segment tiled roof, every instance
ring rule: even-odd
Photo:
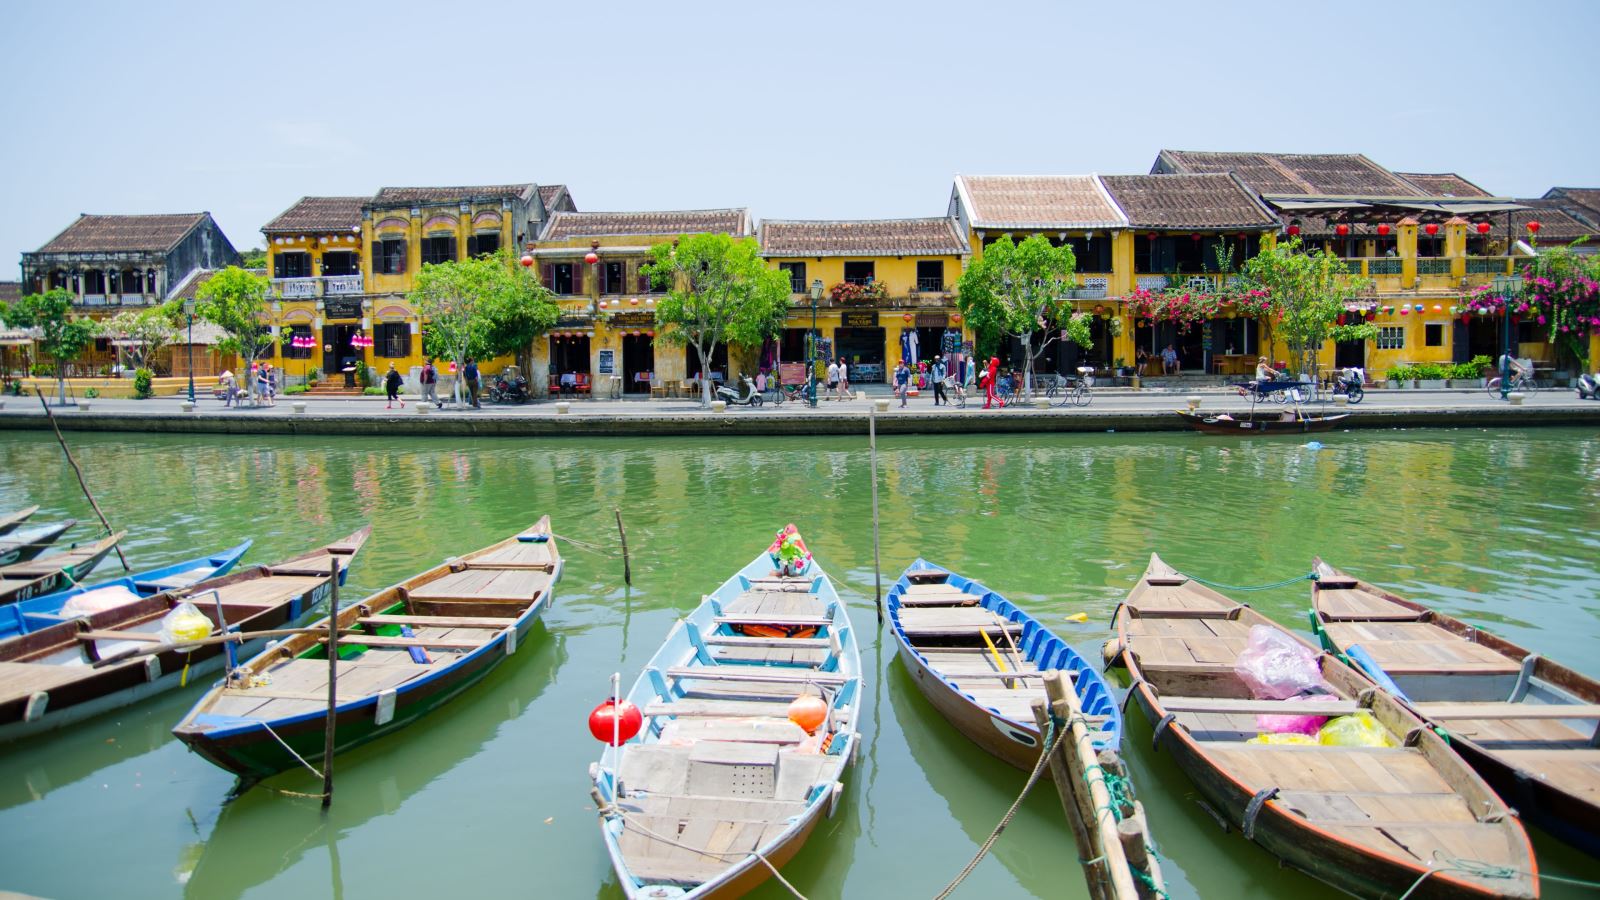
[[[567,211],[576,211],[576,206],[567,185],[540,185],[538,189],[541,200],[547,212],[554,212],[561,208]]]
[[[1420,195],[1436,197],[1487,197],[1494,196],[1456,173],[1395,173],[1417,187]]]
[[[347,232],[360,227],[362,206],[367,202],[368,197],[303,197],[297,203],[261,228],[264,233],[307,232],[325,233],[332,232]]]
[[[743,237],[750,233],[750,221],[747,208],[701,210],[618,212],[577,212],[557,211],[547,222],[539,240],[560,240],[573,238],[630,235],[673,235],[697,233],[725,233]]]
[[[1595,223],[1600,225],[1600,188],[1576,188],[1556,187],[1545,193],[1545,199],[1551,199],[1563,204],[1563,208],[1570,209],[1577,207],[1574,211]]]
[[[83,215],[37,251],[41,253],[166,251],[173,247],[193,228],[207,217],[207,212],[182,214],[130,215]]]
[[[1094,176],[975,176],[957,175],[956,190],[962,200],[973,228],[1106,228],[1125,226],[1126,219],[1107,196]]]
[[[952,218],[915,218],[911,219],[850,220],[766,220],[761,224],[760,237],[763,255],[769,257],[808,256],[943,255],[961,255],[970,250]]]
[[[21,286],[21,282],[15,281],[0,281],[0,303],[13,303],[20,299],[22,293]]]
[[[371,200],[372,205],[383,206],[411,203],[445,203],[480,199],[525,199],[531,197],[535,186],[531,184],[513,184],[507,185],[433,187],[384,187]]]
[[[1262,194],[1407,197],[1417,196],[1416,186],[1359,154],[1290,154],[1243,152],[1212,152],[1161,150],[1153,173],[1210,173],[1233,172],[1248,186]]]
[[[1566,205],[1559,200],[1545,199],[1518,199],[1517,203],[1525,205],[1530,208],[1510,212],[1513,234],[1520,240],[1528,240],[1529,236],[1525,226],[1528,221],[1538,220],[1541,226],[1537,236],[1539,242],[1547,246],[1554,243],[1567,243],[1580,238],[1600,238],[1600,228],[1575,216],[1562,207]],[[1505,213],[1495,213],[1490,220],[1495,225],[1494,235],[1502,235],[1505,229]]]
[[[1163,228],[1231,229],[1236,228],[1276,229],[1280,225],[1277,217],[1232,174],[1198,174],[1194,175],[1158,175],[1102,176],[1101,180],[1114,201],[1126,215],[1131,226]]]

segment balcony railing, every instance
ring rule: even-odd
[[[1512,274],[1514,262],[1512,257],[1467,257],[1466,262],[1466,274]]]
[[[273,284],[279,296],[287,299],[312,298],[319,296],[319,279],[312,277],[302,278],[273,278]]]
[[[1451,259],[1442,257],[1424,257],[1417,259],[1417,271],[1419,275],[1450,275]]]
[[[273,285],[279,296],[285,299],[307,299],[327,296],[360,294],[364,291],[363,278],[360,274],[348,275],[315,277],[273,278]]]
[[[357,274],[352,275],[327,276],[323,278],[326,293],[330,295],[361,294],[364,289],[362,276]]]
[[[1384,257],[1382,258],[1374,258],[1366,260],[1368,275],[1402,275],[1402,260],[1397,257]]]
[[[944,283],[942,278],[925,278],[919,277],[916,281],[915,290],[920,293],[937,293],[945,291]]]

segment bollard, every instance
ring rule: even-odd
[[[723,413],[726,411],[727,405],[726,401],[720,400],[714,400],[711,404],[712,411],[715,413]]]
[[[1192,411],[1198,409],[1202,403],[1202,397],[1198,395],[1190,395],[1186,397],[1186,402],[1188,409]]]
[[[187,413],[195,411],[196,404],[186,400],[180,403],[180,407],[182,411]]]
[[[1507,395],[1508,402],[1514,406],[1522,406],[1526,395],[1521,392],[1512,392]]]
[[[429,407],[427,403],[419,400],[416,405],[416,412],[420,415],[426,415],[429,411]]]
[[[291,404],[294,414],[304,414],[307,406],[306,402],[302,401],[297,401]]]
[[[1334,396],[1334,401],[1337,407],[1345,407],[1348,405],[1349,399],[1348,395],[1343,394],[1339,394]]]
[[[90,401],[86,400],[78,400],[76,404],[79,411],[88,411],[90,408]]]
[[[881,414],[888,412],[890,405],[890,400],[888,399],[877,398],[873,400],[876,410],[876,412]]]
[[[855,393],[855,399],[858,401],[863,401],[867,400],[865,390],[857,390]]]
[[[5,402],[3,398],[0,398],[0,410],[4,410]]]
[[[1048,398],[1040,397],[1032,398],[1032,404],[1036,409],[1043,410],[1047,410],[1050,405],[1050,401]]]
[[[564,401],[560,401],[556,403],[556,411],[558,415],[565,415],[570,413],[571,403]]]

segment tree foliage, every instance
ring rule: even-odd
[[[198,318],[211,323],[223,331],[225,336],[217,345],[219,352],[235,354],[239,359],[241,381],[251,393],[255,390],[255,379],[251,378],[248,371],[264,353],[268,352],[277,339],[264,324],[273,293],[270,279],[236,266],[230,266],[212,275],[196,291],[195,313]]]
[[[1317,352],[1327,340],[1344,335],[1336,330],[1338,317],[1344,313],[1346,300],[1365,289],[1367,281],[1349,275],[1344,260],[1324,248],[1307,252],[1297,236],[1266,249],[1245,263],[1242,275],[1248,284],[1266,292],[1269,328],[1288,345],[1292,371],[1313,373],[1317,363]]]
[[[417,275],[410,299],[427,322],[424,333],[424,352],[430,357],[452,360],[459,373],[468,359],[485,359],[500,355],[526,353],[534,339],[554,326],[560,310],[531,269],[520,266],[515,256],[504,248],[495,254],[424,266]],[[460,380],[455,389],[460,400]]]
[[[15,327],[39,329],[40,336],[37,342],[39,350],[51,357],[58,382],[60,401],[65,402],[65,367],[68,362],[91,346],[96,335],[96,325],[87,318],[76,318],[71,317],[72,294],[61,288],[55,288],[40,294],[29,294],[10,304],[0,304],[0,318]]]
[[[710,372],[709,362],[719,344],[734,343],[752,347],[779,334],[790,304],[790,283],[788,273],[767,267],[754,238],[735,239],[725,234],[684,235],[673,243],[654,246],[652,263],[642,269],[657,287],[666,288],[668,293],[656,303],[656,319],[662,326],[656,340],[659,345],[695,347],[701,372]],[[702,378],[702,403],[708,405],[711,398],[710,378]]]
[[[1469,311],[1482,315],[1505,313],[1508,303],[1512,315],[1548,330],[1550,343],[1556,346],[1559,363],[1574,362],[1583,370],[1589,370],[1591,362],[1589,358],[1590,335],[1600,333],[1600,255],[1578,254],[1574,246],[1543,249],[1521,268],[1522,282],[1520,292],[1506,296],[1493,283],[1476,289],[1468,304]]]
[[[1034,361],[1053,342],[1063,336],[1084,348],[1092,345],[1089,314],[1074,313],[1069,295],[1075,284],[1076,259],[1070,246],[1054,247],[1042,234],[1033,234],[1016,244],[1008,235],[985,247],[980,258],[966,269],[957,283],[958,306],[972,328],[981,334],[999,334],[1019,338],[1023,346],[1025,385],[1031,390]],[[1044,333],[1035,348],[1035,334]]]
[[[111,318],[98,323],[98,336],[125,342],[123,349],[136,369],[151,367],[156,354],[174,339],[177,333],[173,318],[173,311],[166,306],[142,309],[126,309]]]

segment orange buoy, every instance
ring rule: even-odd
[[[813,732],[827,719],[828,705],[819,697],[806,695],[797,698],[789,704],[787,715],[788,719],[809,733]]]

